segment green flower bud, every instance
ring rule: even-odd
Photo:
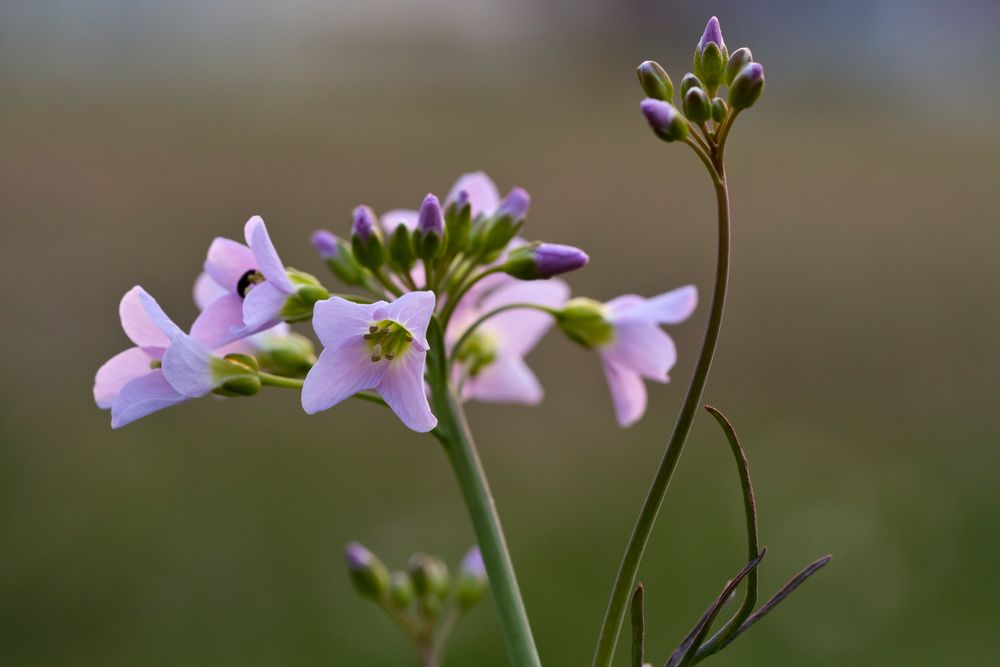
[[[318,230],[311,236],[311,243],[324,260],[331,271],[340,281],[349,286],[356,286],[364,283],[364,270],[357,261],[348,243],[325,230]]]
[[[647,98],[640,103],[640,108],[651,128],[660,139],[670,142],[686,139],[688,132],[688,125],[686,121],[672,104],[658,100]]]
[[[741,47],[732,53],[726,65],[724,76],[724,84],[731,85],[735,77],[745,66],[753,61],[753,57],[751,51],[746,47]]]
[[[222,359],[213,359],[211,366],[213,375],[224,380],[213,392],[218,395],[229,397],[250,396],[259,392],[262,387],[258,374],[259,368],[257,360],[252,356],[233,352]]]
[[[488,581],[481,553],[478,547],[474,547],[467,552],[463,559],[456,582],[456,590],[455,595],[457,605],[462,611],[466,611],[476,605],[485,595],[488,589]]]
[[[361,265],[372,270],[378,269],[384,262],[384,251],[381,233],[374,213],[368,206],[359,206],[354,209],[351,239],[351,246],[353,254]]]
[[[446,245],[445,256],[450,259],[460,251],[466,249],[466,244],[469,238],[472,225],[471,214],[471,206],[468,201],[468,195],[462,191],[456,200],[448,205],[445,212]]]
[[[383,598],[388,590],[390,575],[386,567],[373,553],[357,542],[351,542],[345,549],[345,560],[349,576],[358,593],[363,597],[375,600]]]
[[[261,365],[270,372],[287,377],[302,377],[309,371],[316,361],[316,356],[313,343],[310,339],[297,333],[292,333],[271,335],[267,333],[259,334],[256,339],[260,350],[258,354]]]
[[[704,88],[705,87],[701,80],[696,75],[691,73],[686,73],[682,79],[680,85],[680,94],[682,98],[687,92],[689,90],[694,87]]]
[[[683,100],[683,106],[685,115],[692,121],[698,124],[704,123],[710,119],[712,112],[711,103],[704,90],[698,87],[691,87],[685,94]]]
[[[388,247],[390,264],[397,270],[405,272],[411,269],[416,259],[416,254],[413,239],[409,229],[405,225],[399,224],[393,232],[389,240]]]
[[[728,54],[720,49],[716,43],[708,43],[699,57],[695,57],[694,72],[703,81],[710,90],[715,89],[722,83]]]
[[[408,608],[412,603],[415,597],[415,591],[412,580],[408,574],[400,571],[392,572],[388,591],[390,602],[398,609],[402,610]]]
[[[654,61],[646,60],[637,67],[637,75],[641,86],[647,97],[664,101],[669,101],[673,98],[674,87],[669,75],[659,64]]]
[[[439,558],[418,553],[413,555],[408,564],[409,573],[416,595],[426,600],[442,600],[447,596],[450,580],[447,566]]]
[[[728,105],[724,99],[720,97],[717,97],[712,100],[712,118],[719,123],[723,122],[729,112]]]
[[[570,339],[588,348],[592,348],[608,344],[613,338],[614,332],[612,324],[606,319],[604,305],[592,299],[578,297],[570,300],[556,316],[557,325]]]
[[[762,66],[758,63],[749,63],[737,75],[730,86],[728,93],[729,103],[733,110],[741,110],[751,107],[761,96],[764,86],[764,76]]]

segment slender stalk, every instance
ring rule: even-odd
[[[617,642],[642,555],[646,545],[700,403],[712,362],[722,323],[729,272],[730,240],[730,221],[729,198],[724,169],[720,159],[706,164],[712,176],[716,192],[719,236],[715,285],[703,342],[684,401],[662,459],[658,467],[631,534],[616,578],[600,633],[593,663],[594,667],[609,667],[613,658]],[[725,137],[720,136],[719,153]]]
[[[262,385],[283,388],[298,389],[302,389],[304,383],[304,379],[275,375],[259,371],[258,375]],[[353,395],[352,398],[385,406],[387,405],[381,397],[373,393],[362,391]]]
[[[478,544],[482,553],[510,662],[513,667],[540,667],[540,662],[504,535],[488,483],[460,403],[448,382],[442,326],[436,317],[427,332],[431,349],[428,358],[428,381],[431,388],[431,401],[439,422],[434,434],[442,444],[453,469],[471,518]]]
[[[484,314],[475,321],[465,330],[456,343],[453,348],[452,357],[452,361],[456,360],[462,347],[482,324],[493,317],[507,311],[517,309],[531,309],[541,311],[553,316],[557,314],[556,310],[552,308],[538,304],[526,303],[514,303],[501,306]]]
[[[466,278],[471,271],[467,271],[462,277],[463,283],[459,283],[460,286],[455,290],[454,294],[450,295],[446,304],[442,312],[441,319],[442,323],[446,327],[451,316],[459,302],[476,283],[490,275],[497,273],[502,270],[498,267],[491,267],[483,270],[470,278]]]

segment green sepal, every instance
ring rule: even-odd
[[[640,84],[646,96],[663,101],[671,101],[674,91],[674,86],[667,72],[656,61],[646,60],[637,67],[637,74]]]
[[[686,73],[682,78],[679,90],[682,98],[687,92],[689,90],[694,87],[704,88],[705,87],[701,80],[693,73]]]
[[[724,84],[731,85],[736,76],[743,68],[746,65],[753,61],[752,53],[748,47],[741,47],[733,52],[730,56],[726,65],[724,76]]]
[[[450,578],[447,566],[442,560],[436,557],[418,553],[413,555],[408,564],[409,574],[417,596],[425,600],[444,600],[447,596],[450,583]]]
[[[211,373],[220,385],[212,392],[218,395],[230,397],[254,395],[261,390],[261,382],[258,375],[259,371],[258,361],[252,356],[238,353],[233,353],[221,358],[213,358],[210,363]]]
[[[316,357],[313,342],[308,338],[297,333],[289,333],[281,336],[275,336],[273,341],[269,338],[263,338],[261,348],[258,353],[260,365],[269,372],[286,377],[303,377],[315,363]]]
[[[724,46],[722,50],[715,42],[709,42],[699,54],[696,49],[694,60],[694,73],[705,83],[708,90],[713,92],[722,83],[726,65],[729,55]]]
[[[350,286],[356,286],[364,284],[365,270],[356,259],[349,243],[338,238],[337,243],[338,252],[336,256],[326,260],[327,265],[333,274],[344,284]]]
[[[504,215],[492,220],[483,232],[481,252],[487,261],[491,261],[496,257],[491,257],[491,253],[497,253],[503,250],[522,228],[526,222],[522,219],[516,221],[510,216]]]
[[[402,610],[406,609],[411,605],[415,598],[415,591],[412,580],[406,572],[398,571],[392,573],[389,584],[388,595],[390,602],[398,609]]]
[[[456,202],[452,202],[446,209],[444,214],[445,228],[445,236],[444,243],[445,251],[443,255],[445,259],[450,259],[460,252],[468,249],[466,247],[472,225],[471,212],[471,205],[467,201],[463,206],[459,207]]]
[[[706,122],[711,118],[712,112],[711,103],[705,91],[699,87],[691,87],[685,94],[683,100],[683,107],[685,115],[692,121],[698,124]]]
[[[395,229],[389,239],[388,245],[389,261],[390,265],[398,271],[407,272],[412,268],[416,258],[413,235],[407,227],[401,224]]]
[[[480,602],[485,596],[488,589],[488,580],[484,577],[478,577],[471,573],[463,571],[459,573],[455,586],[455,601],[460,610],[466,611],[470,609]]]
[[[729,104],[733,110],[741,110],[749,108],[754,105],[761,95],[764,87],[764,79],[763,75],[755,79],[748,75],[752,64],[748,64],[737,74],[729,88],[728,93]]]
[[[585,347],[590,348],[600,347],[609,343],[613,340],[614,332],[613,326],[606,317],[604,305],[594,300],[582,297],[577,297],[569,301],[556,315],[556,322],[560,329],[572,340]]]
[[[351,242],[352,253],[361,266],[374,271],[381,267],[385,261],[385,252],[381,232],[374,227],[366,244],[356,235],[352,235]]]
[[[288,297],[280,313],[281,317],[288,322],[294,322],[307,320],[311,318],[314,304],[330,297],[329,291],[319,283],[318,279],[309,274],[290,267],[286,269],[290,280],[297,291]]]
[[[717,97],[712,100],[712,119],[721,124],[725,119],[729,112],[728,104],[722,97]]]

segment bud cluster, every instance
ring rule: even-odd
[[[439,646],[446,637],[435,636],[440,627],[450,629],[462,614],[466,613],[484,598],[488,589],[488,580],[479,547],[472,547],[465,555],[456,573],[452,574],[444,560],[436,556],[418,553],[411,556],[405,568],[391,572],[375,554],[357,542],[351,542],[345,549],[345,562],[349,578],[359,595],[376,603],[391,616],[420,648]],[[448,615],[448,623],[437,622]]]
[[[693,70],[682,77],[679,88],[680,108],[674,105],[674,86],[667,72],[656,61],[644,61],[637,69],[639,82],[647,98],[639,105],[654,133],[661,139],[668,142],[687,140],[692,129],[699,129],[708,143],[707,147],[712,150],[722,139],[721,127],[732,121],[737,113],[754,105],[761,95],[764,85],[763,67],[754,61],[750,50],[743,46],[730,54],[725,44],[718,18],[711,17],[695,49],[693,60]],[[721,92],[722,87],[726,87],[725,96]]]

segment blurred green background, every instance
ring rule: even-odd
[[[1000,140],[995,120],[999,10],[994,2],[507,2],[198,2],[24,1],[0,3],[0,292],[3,308],[0,402],[0,663],[7,665],[408,665],[413,660],[402,638],[379,612],[353,595],[341,566],[342,545],[357,538],[398,567],[417,549],[457,560],[473,540],[456,485],[436,444],[362,403],[307,418],[293,392],[268,391],[251,400],[199,400],[114,432],[90,398],[93,372],[127,343],[115,312],[122,292],[141,283],[183,324],[194,319],[191,284],[214,235],[238,238],[249,215],[263,214],[287,263],[323,275],[306,239],[317,226],[345,233],[352,206],[415,207],[428,190],[442,194],[463,171],[486,169],[503,189],[523,185],[534,197],[527,236],[585,247],[592,264],[570,279],[576,293],[605,299],[630,290],[650,295],[692,282],[706,295],[713,271],[714,213],[710,183],[690,150],[654,140],[639,113],[633,67],[646,57],[660,60],[679,82],[707,17],[719,14],[730,49],[749,44],[768,72],[767,94],[736,126],[729,153],[736,228],[731,302],[707,398],[735,421],[751,458],[768,556],[761,570],[765,593],[823,552],[835,553],[833,564],[712,665],[992,665],[1000,662],[994,622],[1000,613],[997,379],[1000,374],[996,194]],[[639,426],[619,431],[596,358],[551,334],[531,358],[548,392],[539,409],[474,405],[470,415],[496,495],[545,665],[588,665],[619,556],[682,397],[705,320],[702,307],[691,321],[671,329],[681,354],[672,385],[651,387],[651,409]],[[743,559],[742,513],[735,472],[722,436],[708,416],[699,417],[644,562],[650,654],[660,664]],[[505,665],[495,613],[486,603],[455,634],[448,665]]]

